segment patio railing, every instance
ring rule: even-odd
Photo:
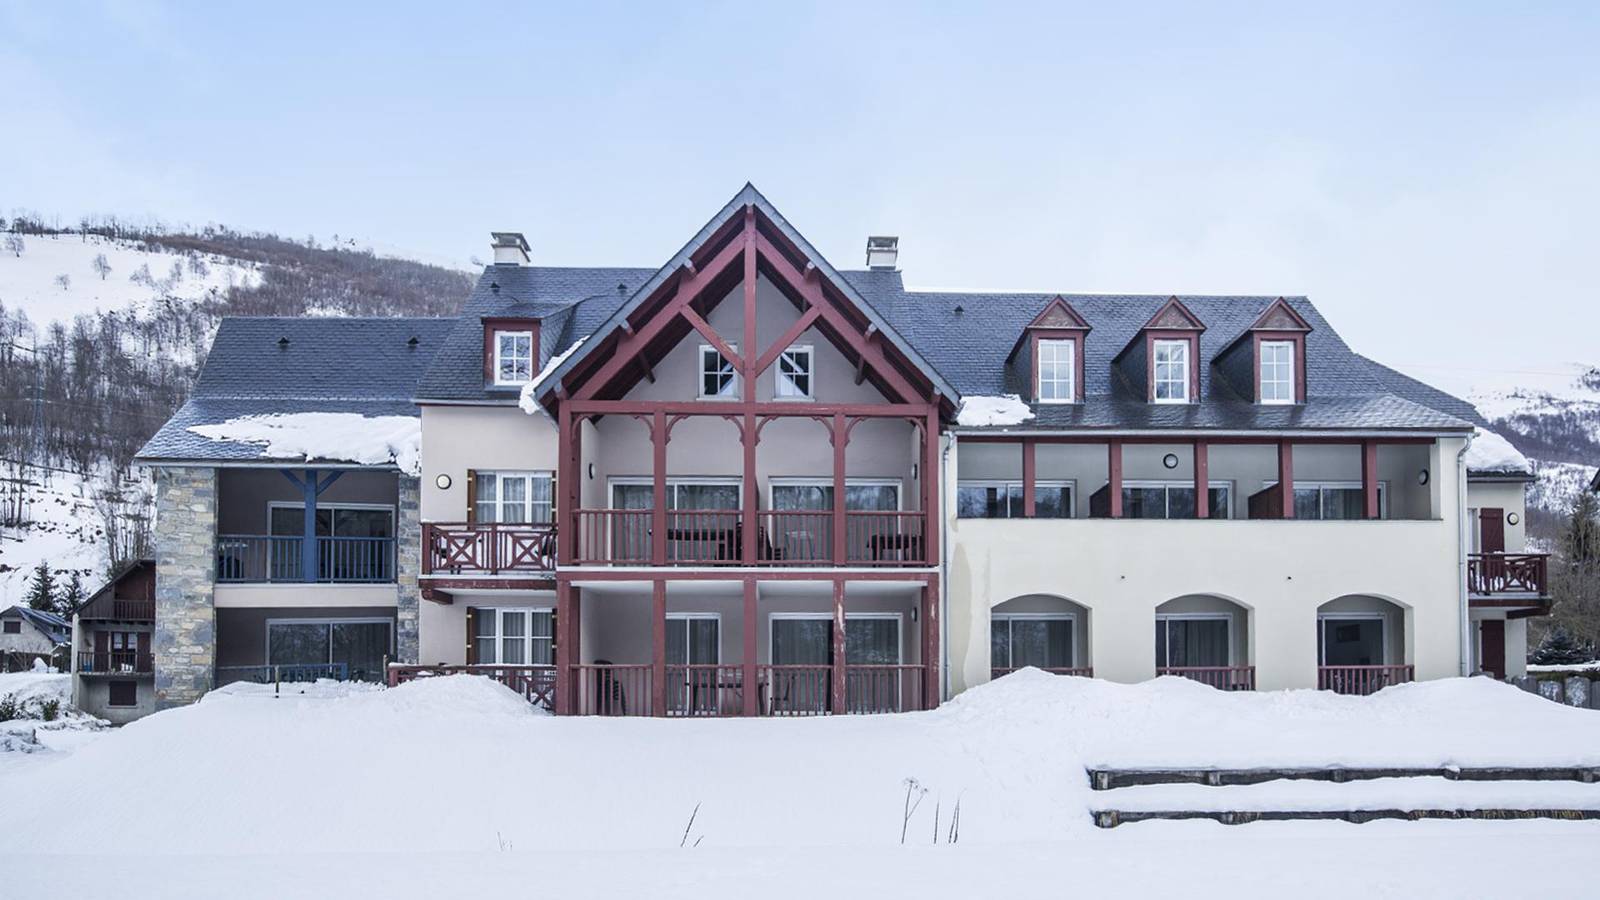
[[[1222,690],[1255,690],[1256,674],[1254,666],[1187,666],[1183,667],[1157,667],[1157,676],[1168,675],[1182,677],[1203,683]]]
[[[1414,666],[1408,665],[1343,665],[1343,666],[1318,666],[1318,688],[1348,695],[1370,695],[1390,685],[1415,681]]]

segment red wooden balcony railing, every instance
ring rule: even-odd
[[[79,613],[80,618],[87,620],[96,619],[105,619],[123,621],[152,621],[155,617],[155,604],[153,600],[134,600],[115,598],[102,598],[86,605]]]
[[[1341,694],[1366,696],[1374,693],[1386,686],[1414,681],[1414,667],[1410,665],[1346,665],[1342,666],[1318,666],[1318,688]]]
[[[556,554],[556,530],[554,524],[466,523],[423,523],[423,574],[495,575],[509,573],[548,573],[554,571]]]
[[[654,714],[652,703],[652,690],[653,666],[649,664],[583,664],[570,666],[569,671],[575,704],[572,714],[602,716],[649,716]]]
[[[1475,553],[1468,556],[1468,584],[1470,594],[1483,597],[1508,596],[1547,596],[1547,553]]]
[[[743,668],[739,665],[690,664],[665,666],[666,688],[666,711],[669,716],[717,717],[743,715]]]
[[[1254,666],[1192,666],[1188,667],[1157,667],[1157,676],[1169,675],[1187,678],[1224,690],[1255,690],[1256,674]]]
[[[759,713],[770,716],[807,716],[828,714],[831,704],[832,666],[823,664],[813,665],[758,665],[757,670],[760,693]]]
[[[149,653],[139,653],[133,650],[114,650],[112,651],[79,651],[77,657],[77,671],[84,674],[149,674],[153,672],[153,655]]]
[[[1036,667],[1047,673],[1071,676],[1093,678],[1093,667]],[[997,679],[1020,669],[1016,667],[993,667],[991,671],[991,680]]]
[[[552,665],[414,665],[390,664],[387,671],[387,683],[391,687],[420,678],[444,675],[468,674],[491,678],[525,697],[530,702],[549,710],[554,710],[556,679],[556,667]]]
[[[738,510],[668,510],[665,515],[667,529],[662,553],[666,566],[748,565],[825,566],[927,566],[926,515],[917,511],[847,511],[844,515],[845,538],[842,549],[835,544],[835,514],[831,511],[762,511],[757,513],[756,546],[748,555],[744,547],[743,512]],[[574,560],[579,565],[652,565],[658,554],[654,542],[654,513],[650,510],[579,509],[577,515],[579,537]]]
[[[845,670],[847,712],[854,714],[875,714],[903,712],[921,709],[923,667],[919,665],[881,664],[877,665],[846,665]]]

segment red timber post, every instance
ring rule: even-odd
[[[757,445],[759,437],[759,427],[753,414],[747,412],[743,415],[740,429],[743,453],[743,471],[741,539],[741,561],[746,565],[756,565],[759,559],[758,534],[758,492],[756,472]]]
[[[568,401],[560,405],[558,429],[558,485],[564,496],[556,497],[557,509],[557,560],[560,565],[571,565],[576,557],[579,521],[577,496],[579,491],[580,465],[576,460],[580,436],[576,430],[582,426],[573,416]],[[469,504],[474,501],[469,497]]]
[[[558,631],[555,649],[557,686],[556,695],[556,715],[576,715],[579,711],[577,703],[577,675],[575,668],[579,662],[579,603],[577,594],[569,581],[558,578],[556,585],[556,620]]]
[[[743,259],[743,345],[740,357],[743,367],[741,375],[741,398],[746,410],[742,420],[741,438],[743,447],[743,510],[741,528],[742,562],[747,565],[754,565],[758,558],[758,490],[756,482],[756,453],[758,430],[755,418],[748,410],[755,401],[757,384],[761,373],[756,367],[759,355],[757,342],[757,254],[755,208],[749,204],[744,210]]]
[[[1033,518],[1036,514],[1036,442],[1030,438],[1023,438],[1021,446],[1022,458],[1022,476],[1023,514],[1025,518]]]
[[[1123,514],[1122,491],[1122,441],[1113,439],[1108,442],[1108,487],[1109,517],[1114,518],[1121,518]]]
[[[1202,439],[1193,442],[1193,461],[1197,519],[1206,519],[1210,517],[1209,498],[1209,476],[1208,443]]]
[[[656,566],[666,566],[667,532],[666,484],[667,444],[668,437],[665,412],[658,409],[651,415],[650,432],[653,448],[652,564]]]
[[[757,657],[757,584],[754,577],[746,577],[743,582],[744,597],[743,610],[743,654],[742,658],[743,716],[752,717],[759,715],[756,661]]]
[[[1362,455],[1362,478],[1364,498],[1364,516],[1368,519],[1378,519],[1380,515],[1377,469],[1377,443],[1372,440],[1364,440],[1361,445]]]
[[[831,420],[831,440],[833,452],[833,504],[832,515],[833,537],[832,557],[834,566],[844,566],[848,553],[846,526],[845,492],[846,449],[848,438],[848,430],[845,417],[840,413],[833,413]]]
[[[831,693],[830,711],[835,715],[847,713],[846,667],[846,645],[845,581],[841,579],[833,579],[833,606]]]
[[[666,716],[666,688],[667,682],[665,669],[666,661],[665,641],[666,603],[666,581],[656,578],[652,583],[652,687],[651,691],[652,715],[659,716]]]
[[[1281,508],[1281,517],[1285,519],[1295,518],[1295,503],[1293,481],[1292,443],[1286,440],[1279,440],[1278,445],[1278,474]]]
[[[926,500],[924,504],[925,518],[923,525],[925,565],[938,566],[941,559],[940,540],[943,525],[941,513],[940,423],[938,401],[934,400],[926,417],[924,428],[924,458],[921,469]]]
[[[931,574],[922,587],[922,647],[923,677],[922,696],[924,709],[932,709],[938,706],[942,698],[940,673],[941,661],[939,656],[940,640],[940,628],[939,577]]]

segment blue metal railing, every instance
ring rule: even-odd
[[[215,670],[215,683],[217,687],[238,682],[248,682],[262,684],[295,683],[312,682],[321,679],[349,681],[349,667],[344,663],[325,664],[262,665],[252,666],[218,666]],[[372,678],[380,677],[380,672],[369,673]]]
[[[217,541],[217,581],[222,582],[251,583],[306,582],[304,561],[305,541],[300,537],[257,535],[219,535]],[[315,539],[317,555],[317,583],[387,583],[395,580],[395,539],[391,537],[360,537],[320,536]]]

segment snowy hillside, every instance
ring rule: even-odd
[[[42,561],[49,562],[59,586],[75,571],[80,577],[87,592],[96,589],[106,567],[106,551],[101,518],[94,505],[90,483],[79,475],[57,472],[50,473],[48,481],[40,483],[35,470],[29,469],[25,517],[32,520],[23,525],[0,527],[0,610],[22,601],[35,566]]]
[[[20,235],[7,233],[0,237],[0,304],[13,310],[20,308],[35,322],[70,322],[76,315],[129,309],[145,315],[163,300],[219,299],[232,287],[249,287],[261,282],[259,265],[215,255],[183,254],[148,246],[142,242],[107,238],[96,235]],[[106,266],[96,266],[102,256]]]
[[[1481,413],[1533,460],[1538,479],[1529,497],[1529,504],[1555,511],[1564,510],[1574,494],[1588,484],[1600,462],[1600,366],[1572,364],[1542,375],[1519,374],[1520,387],[1477,390],[1469,396]]]

